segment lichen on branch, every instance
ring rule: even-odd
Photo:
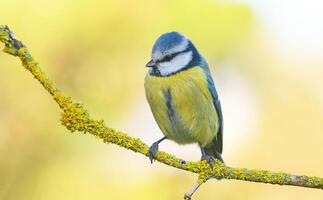
[[[62,112],[61,118],[61,122],[66,128],[72,132],[77,131],[93,135],[101,139],[106,143],[112,143],[130,150],[148,156],[148,146],[139,139],[130,137],[128,134],[118,131],[105,125],[103,120],[99,120],[93,119],[83,105],[75,101],[70,97],[62,93],[58,88],[46,75],[41,69],[38,62],[35,61],[24,44],[15,38],[12,32],[7,26],[0,26],[0,41],[5,44],[4,52],[19,57],[23,65],[43,86],[53,98],[60,108]],[[187,162],[168,153],[160,151],[156,153],[156,160],[167,165],[180,169],[199,174],[199,178],[198,182],[201,184],[210,178],[225,179],[233,179],[253,182],[257,182],[284,185],[289,185],[312,188],[323,189],[323,178],[310,176],[299,176],[281,172],[280,173],[264,170],[237,168],[233,168],[216,161],[211,168],[206,161],[192,162]]]

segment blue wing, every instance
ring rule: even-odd
[[[213,140],[213,143],[215,146],[216,151],[221,154],[222,153],[223,145],[223,118],[221,104],[212,78],[209,72],[206,72],[207,81],[208,83],[208,87],[213,99],[213,104],[216,110],[218,116],[219,124],[219,128],[218,130],[216,139]]]

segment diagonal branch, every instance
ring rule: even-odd
[[[50,94],[59,106],[62,111],[61,123],[69,130],[72,132],[77,131],[85,133],[88,133],[101,139],[106,143],[112,143],[135,152],[148,156],[148,146],[139,139],[131,137],[127,134],[106,126],[102,120],[96,120],[91,117],[85,108],[81,104],[76,102],[66,95],[61,92],[58,88],[46,75],[41,69],[38,63],[32,57],[25,45],[15,38],[13,34],[7,26],[0,26],[0,41],[5,44],[4,52],[19,57],[22,62],[22,64],[43,86]],[[284,185],[288,185],[312,188],[323,189],[323,178],[308,176],[300,176],[282,172],[275,172],[264,170],[228,167],[218,161],[211,167],[205,161],[195,162],[185,162],[185,161],[165,152],[159,151],[156,156],[156,160],[169,166],[199,174],[199,183],[201,184],[210,178],[225,179],[233,179],[253,182],[257,182]]]

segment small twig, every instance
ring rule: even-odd
[[[202,184],[198,182],[191,188],[190,189],[190,190],[185,193],[184,199],[187,200],[191,200],[191,198],[194,193]]]
[[[184,200],[191,200],[192,195],[196,192],[199,187],[209,179],[209,177],[202,173],[200,173],[198,177],[197,183],[186,192],[184,196]]]

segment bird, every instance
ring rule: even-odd
[[[220,100],[207,62],[189,38],[178,32],[174,31],[162,34],[158,37],[152,48],[150,61],[145,65],[148,69],[144,81],[145,94],[153,116],[164,136],[150,146],[148,153],[149,160],[153,163],[160,143],[166,139],[171,140],[179,144],[190,144],[195,143],[199,145],[201,152],[201,160],[205,160],[211,165],[216,160],[224,163],[222,156],[223,144],[223,118]]]

